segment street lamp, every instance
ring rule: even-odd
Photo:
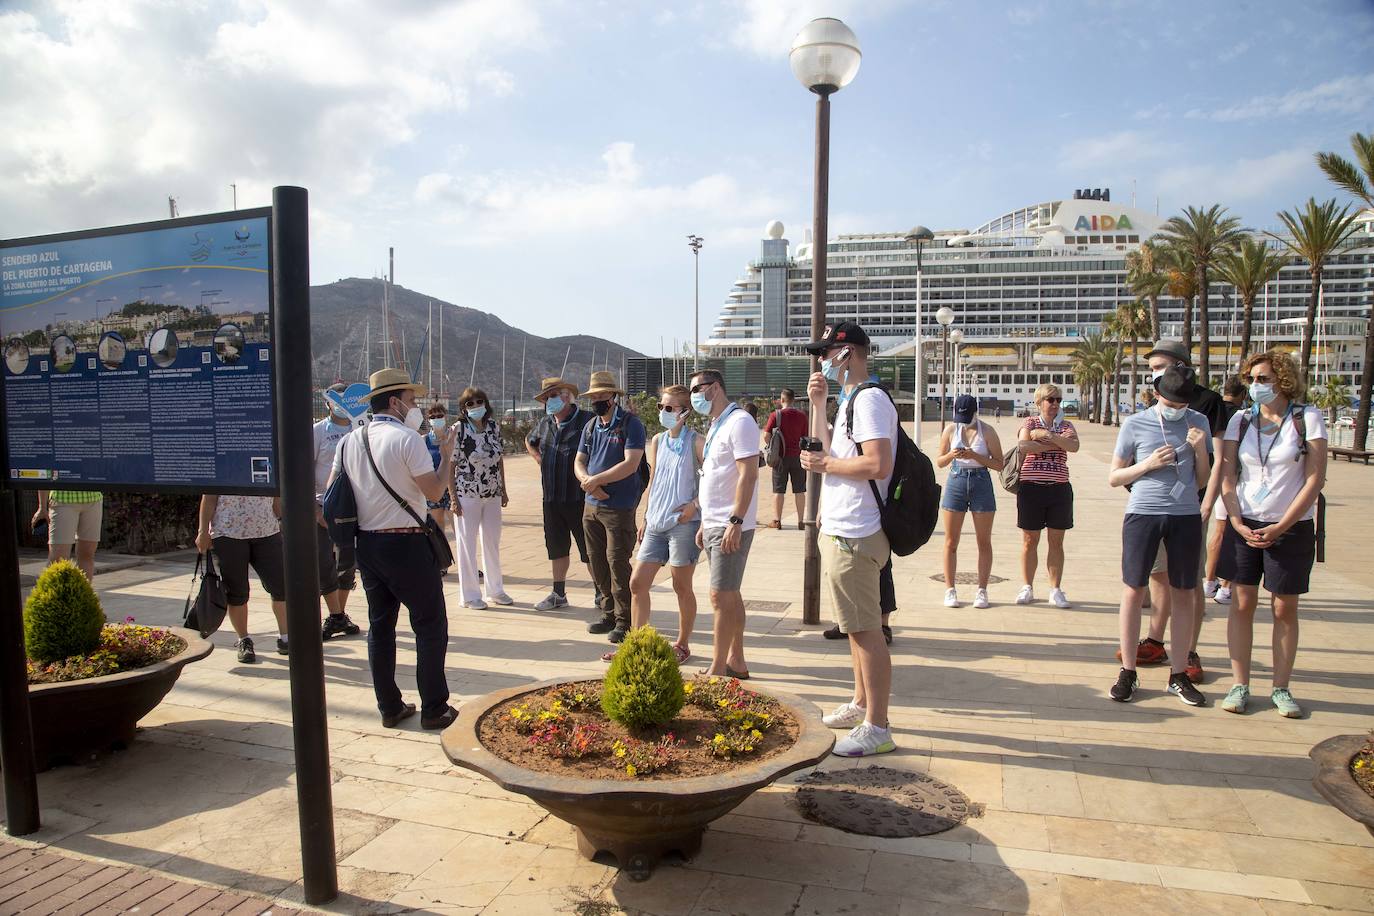
[[[953,385],[956,395],[960,393],[962,386],[962,375],[958,357],[959,347],[964,336],[963,332],[956,328],[949,331],[949,339],[952,349],[951,354]]]
[[[703,243],[703,238],[694,234],[687,235],[689,246],[694,252],[694,340],[693,363],[694,374],[699,367],[699,252]]]
[[[916,248],[917,267],[916,276],[916,322],[914,366],[915,370],[913,440],[919,446],[921,438],[920,434],[921,416],[925,391],[924,374],[924,365],[922,357],[922,253],[924,244],[934,239],[933,231],[922,225],[916,225],[906,234],[905,241]]]
[[[939,309],[936,313],[937,322],[943,327],[943,333],[941,359],[941,388],[940,411],[940,429],[942,433],[945,426],[946,398],[946,383],[947,363],[950,328],[955,316],[953,310],[946,306]]]
[[[859,70],[861,55],[856,36],[843,22],[833,18],[817,18],[804,26],[793,41],[789,56],[790,68],[803,87],[817,96],[813,217],[811,313],[811,340],[818,340],[823,333],[826,314],[825,304],[827,247],[830,96],[850,83]],[[821,486],[819,473],[809,472],[808,477],[804,569],[803,622],[811,625],[820,623],[820,566],[817,519]],[[817,436],[826,420],[824,411],[812,411],[810,435]],[[811,372],[819,372],[819,358],[812,355]]]

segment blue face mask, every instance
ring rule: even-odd
[[[443,432],[446,426],[446,419],[442,418],[435,418],[430,420],[430,425],[432,430],[436,435]]]
[[[696,412],[702,415],[709,415],[711,411],[711,403],[704,393],[700,392],[691,393],[690,399],[692,407]]]
[[[660,411],[659,416],[660,423],[666,430],[670,430],[675,427],[681,415],[672,411]]]
[[[484,405],[468,409],[467,413],[470,418],[474,420],[481,420],[487,415],[487,407]]]
[[[1249,389],[1249,394],[1253,402],[1260,405],[1265,405],[1271,403],[1276,399],[1277,395],[1272,384],[1255,382],[1250,384]]]
[[[1172,422],[1183,419],[1187,409],[1186,407],[1173,407],[1160,404],[1159,409],[1162,416],[1165,420]]]
[[[566,403],[561,397],[553,396],[546,401],[546,413],[550,415],[556,414],[565,408]]]

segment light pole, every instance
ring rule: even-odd
[[[951,355],[953,384],[956,395],[960,394],[963,384],[963,378],[958,358],[959,348],[964,335],[960,329],[955,328],[949,331],[949,340],[952,347]]]
[[[816,121],[812,259],[811,340],[818,340],[823,333],[826,315],[826,286],[830,96],[850,83],[859,70],[861,55],[856,36],[843,22],[833,18],[818,18],[804,26],[792,43],[789,60],[793,73],[806,89],[817,95]],[[820,623],[820,567],[817,518],[821,485],[819,473],[809,472],[808,476],[803,595],[803,622],[811,625]],[[810,435],[817,436],[826,418],[823,411],[811,411]],[[811,373],[819,372],[819,357],[811,357]]]
[[[936,313],[936,318],[943,330],[941,358],[941,387],[940,410],[940,429],[942,434],[945,426],[948,347],[949,342],[950,328],[955,316],[953,310],[947,307],[941,307]]]
[[[914,404],[913,441],[919,446],[921,438],[920,433],[925,385],[924,380],[924,365],[922,357],[923,340],[922,335],[922,253],[924,244],[934,239],[933,231],[922,225],[916,225],[905,236],[906,243],[915,245],[917,258],[916,285],[916,319],[914,369]]]
[[[687,236],[689,245],[694,255],[694,335],[693,368],[694,372],[699,369],[699,252],[703,243],[703,238],[694,234]]]

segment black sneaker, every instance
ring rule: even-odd
[[[624,639],[628,631],[627,628],[616,626],[608,635],[608,641],[613,644],[621,643]]]
[[[278,655],[289,655],[289,644],[287,639],[279,637],[276,641],[276,647]]]
[[[881,627],[886,645],[890,646],[893,640],[893,635],[892,628],[887,625],[882,625]]]
[[[1178,696],[1185,704],[1196,707],[1206,706],[1206,698],[1196,689],[1186,671],[1171,674],[1167,688],[1169,692]]]
[[[825,639],[832,640],[847,639],[848,635],[842,632],[839,625],[836,624],[832,627],[824,631],[822,635]]]
[[[245,637],[238,641],[236,645],[237,651],[237,659],[240,663],[251,664],[257,661],[253,642],[251,638]]]
[[[594,634],[601,634],[608,633],[616,628],[616,619],[614,615],[608,613],[603,615],[601,619],[588,625],[587,632]]]
[[[1109,691],[1110,698],[1118,702],[1129,702],[1133,697],[1138,685],[1138,677],[1136,672],[1122,668],[1116,682]]]
[[[322,629],[322,638],[326,640],[337,635],[342,635],[346,636],[358,634],[361,628],[356,624],[345,614],[327,614]]]

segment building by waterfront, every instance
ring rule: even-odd
[[[1023,403],[1040,381],[1054,381],[1078,398],[1071,367],[1074,346],[1121,304],[1136,300],[1126,284],[1126,255],[1160,230],[1164,220],[1155,214],[1110,200],[1110,193],[1092,192],[1010,211],[972,230],[940,230],[923,247],[921,275],[917,275],[917,251],[902,232],[842,235],[828,243],[827,321],[857,320],[869,332],[880,355],[892,361],[887,381],[895,381],[899,397],[912,398],[914,371],[900,372],[901,362],[915,367],[917,322],[919,318],[926,372],[925,397],[940,397],[940,327],[934,315],[939,308],[950,307],[963,341],[949,350],[948,390],[967,391],[1011,405]],[[713,364],[737,364],[734,373],[750,394],[770,391],[774,378],[797,374],[773,358],[799,354],[809,335],[813,246],[808,240],[792,248],[779,221],[768,225],[759,256],[735,283],[703,347],[703,357]],[[1326,261],[1315,351],[1317,379],[1336,375],[1357,386],[1362,372],[1364,330],[1374,290],[1374,211],[1367,211],[1354,238]],[[1253,347],[1298,347],[1311,286],[1305,263],[1290,263],[1255,305]],[[1211,355],[1214,376],[1233,364],[1239,350],[1240,303],[1229,284],[1213,282],[1210,293]],[[1183,301],[1166,297],[1159,300],[1165,336],[1179,336]],[[647,383],[655,360],[638,367]]]

